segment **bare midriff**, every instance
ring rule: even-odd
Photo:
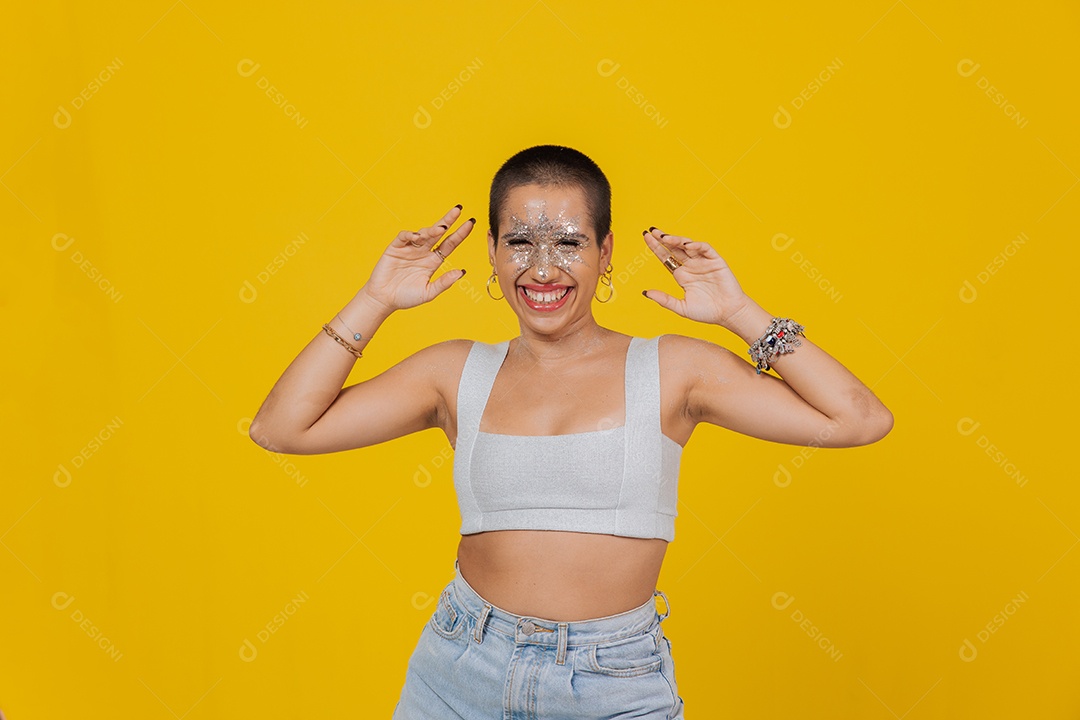
[[[463,535],[457,552],[458,568],[463,578],[479,595],[494,606],[515,614],[561,622],[598,618],[620,613],[643,605],[653,597],[668,542],[659,538],[637,538],[594,533],[534,530],[500,530]]]

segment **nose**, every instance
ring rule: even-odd
[[[545,282],[551,277],[552,271],[552,260],[549,248],[545,246],[542,246],[538,255],[536,264],[533,269],[535,278],[541,283]]]

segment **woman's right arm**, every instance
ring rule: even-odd
[[[317,454],[368,446],[438,425],[445,406],[439,384],[445,374],[432,372],[448,354],[460,354],[459,341],[443,342],[418,352],[372,379],[341,389],[357,358],[321,329],[278,379],[250,425],[249,437],[260,446],[275,452],[294,454]],[[449,271],[430,283],[430,278],[444,260],[431,250],[462,211],[457,205],[435,224],[417,232],[401,231],[379,259],[368,281],[329,324],[351,346],[363,351],[382,323],[396,310],[415,306],[434,299],[464,275],[464,270]],[[437,247],[444,258],[473,230],[472,218],[447,237]],[[355,341],[352,332],[359,332],[363,339]]]

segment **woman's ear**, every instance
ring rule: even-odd
[[[489,262],[494,268],[495,262],[495,250],[494,239],[490,228],[487,233],[487,237],[489,254]]]
[[[600,264],[600,272],[603,273],[611,261],[613,254],[613,234],[610,230],[605,237],[601,245]]]

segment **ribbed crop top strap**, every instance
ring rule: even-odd
[[[497,374],[506,356],[510,340],[495,344],[491,344],[475,341],[467,357],[460,380],[457,401],[457,433],[455,445],[454,468],[455,477],[467,478],[472,462],[472,454],[481,418]],[[481,511],[470,483],[467,492],[459,488],[458,499],[462,516],[479,515]]]
[[[633,337],[627,355],[625,387],[626,397],[624,475],[616,513],[615,534],[638,535],[645,524],[651,528],[656,522],[657,503],[644,514],[640,507],[642,497],[657,497],[656,488],[663,478],[663,456],[661,427],[658,337],[650,339]]]

